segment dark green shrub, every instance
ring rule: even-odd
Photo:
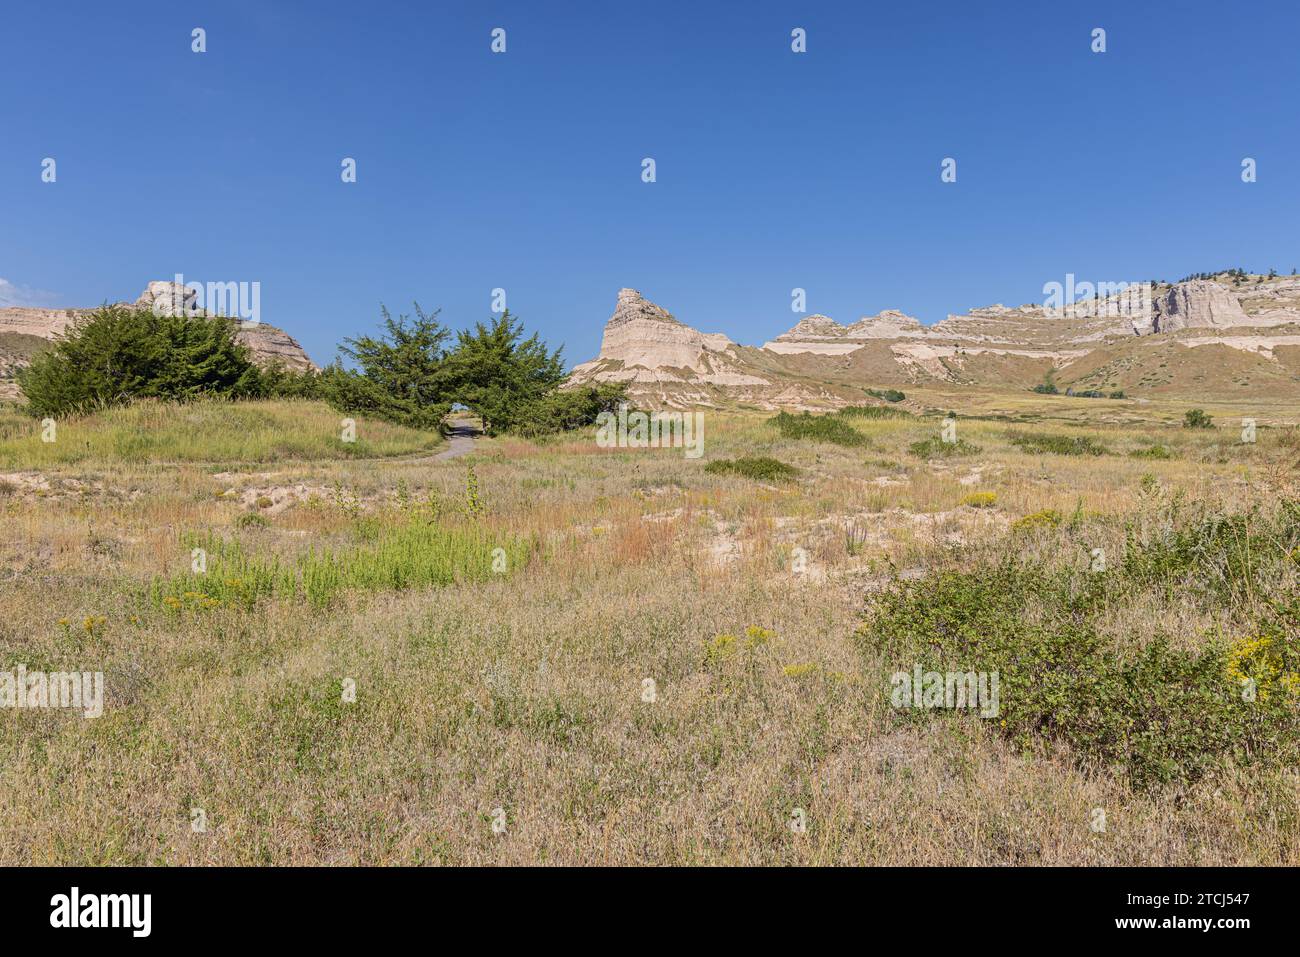
[[[1034,393],[1055,395],[1060,393],[1060,391],[1054,379],[1055,373],[1054,369],[1049,368],[1045,374],[1044,379],[1042,383],[1031,388]]]
[[[1300,687],[1300,648],[1265,621],[1260,636],[1208,642],[1201,651],[1178,650],[1161,637],[1134,651],[1124,651],[1102,628],[1108,606],[1134,584],[1122,571],[1100,575],[1027,567],[1010,559],[970,571],[943,572],[915,582],[896,582],[873,598],[869,616],[857,634],[861,649],[883,658],[884,670],[909,672],[918,664],[926,671],[999,673],[999,713],[990,725],[1022,746],[1047,751],[1063,744],[1081,764],[1120,767],[1138,788],[1193,781],[1232,762],[1285,768],[1300,758],[1300,711],[1293,686]],[[900,720],[928,720],[935,711],[899,710]],[[1251,701],[1243,696],[1243,675],[1258,682]]]
[[[1192,409],[1185,412],[1183,424],[1185,428],[1213,428],[1212,417],[1200,409]]]
[[[1134,450],[1129,453],[1130,457],[1160,460],[1169,460],[1175,457],[1171,451],[1165,446],[1157,444],[1145,448]]]
[[[940,436],[933,436],[924,440],[912,443],[909,447],[909,451],[914,455],[926,459],[940,457],[960,456],[977,454],[983,450],[981,446],[959,439],[955,442],[944,442]]]
[[[1086,436],[1071,436],[1043,433],[1017,433],[1008,437],[1011,444],[1030,454],[1089,455],[1098,456],[1108,454],[1107,447]]]
[[[437,321],[438,312],[426,315],[416,303],[416,317],[393,317],[383,308],[381,335],[345,339],[340,351],[358,364],[355,372],[336,365],[324,371],[320,387],[325,398],[342,411],[367,414],[416,428],[438,428],[456,403],[469,407],[489,434],[509,432],[536,435],[595,420],[610,390],[580,391],[571,396],[556,393],[566,377],[558,350],[551,352],[535,333],[525,339],[521,322],[508,312],[456,334],[455,346],[449,348],[452,333]]]
[[[872,396],[890,402],[899,402],[906,399],[905,393],[895,389],[879,390],[871,389],[867,389],[866,393]]]
[[[34,356],[30,366],[18,372],[18,381],[28,400],[28,412],[37,417],[70,415],[124,403],[139,397],[184,401],[206,396],[253,397],[262,394],[261,376],[245,348],[236,342],[236,322],[218,317],[158,316],[150,310],[119,306],[106,306],[77,320],[49,349]]]
[[[882,419],[890,419],[909,418],[913,417],[911,413],[904,409],[876,406],[847,406],[838,410],[835,414],[846,417],[877,420]]]
[[[415,428],[438,429],[452,408],[454,385],[448,362],[447,346],[451,333],[437,321],[438,312],[426,315],[417,303],[415,318],[401,315],[394,319],[386,308],[381,307],[382,331],[380,335],[344,339],[339,351],[356,363],[356,370],[346,369],[338,362],[324,371],[321,386],[326,400],[342,412],[367,415]]]
[[[262,515],[255,512],[246,512],[240,514],[235,521],[236,527],[241,529],[258,528],[266,528],[269,524],[266,518]]]
[[[769,457],[743,457],[732,460],[716,460],[707,464],[704,469],[707,473],[722,475],[736,475],[763,481],[792,481],[799,473],[798,469],[780,461]]]
[[[796,416],[784,411],[768,420],[768,424],[776,426],[784,437],[794,439],[805,439],[832,443],[848,447],[859,447],[869,444],[868,439],[842,418],[823,415],[814,416],[806,411]]]
[[[527,437],[538,437],[578,429],[595,424],[601,412],[616,412],[619,405],[627,402],[627,383],[599,383],[601,384],[554,390],[531,402],[519,411],[511,428],[513,433]]]

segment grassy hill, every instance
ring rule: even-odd
[[[42,442],[42,425],[15,406],[0,406],[0,469],[27,469],[61,465],[104,466],[123,463],[270,463],[284,461],[391,456],[432,450],[443,442],[437,434],[364,418],[356,419],[355,442],[342,442],[344,416],[320,401],[265,400],[241,402],[210,401],[185,404],[142,402],[56,423],[55,442]]]

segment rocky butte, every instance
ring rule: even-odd
[[[826,408],[863,401],[865,388],[939,383],[1020,389],[1040,384],[1049,373],[1063,391],[1185,392],[1233,397],[1300,397],[1300,277],[1222,275],[1154,286],[1135,314],[1132,296],[1099,298],[1052,310],[1044,305],[986,306],[927,325],[898,310],[886,310],[844,325],[822,314],[810,315],[759,348],[736,343],[722,333],[701,333],[629,287],[619,291],[597,358],[574,367],[570,382],[614,381],[628,383],[630,396],[646,407],[684,408],[695,405],[749,405],[761,408]]]

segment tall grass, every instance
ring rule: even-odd
[[[392,590],[480,582],[495,574],[506,574],[526,564],[533,550],[530,540],[497,534],[478,524],[448,527],[411,520],[408,524],[378,527],[370,541],[348,550],[314,549],[293,559],[247,554],[239,543],[210,535],[184,537],[186,548],[203,550],[206,569],[200,574],[182,574],[154,580],[151,591],[155,604],[178,611],[232,605],[249,608],[262,599],[275,598],[305,601],[315,606],[327,606],[343,592]]]
[[[39,468],[61,465],[99,466],[126,463],[140,464],[164,462],[264,463],[276,461],[376,457],[421,451],[436,447],[442,441],[436,434],[369,419],[355,418],[355,442],[343,441],[343,417],[322,402],[295,400],[223,401],[206,400],[183,404],[145,401],[55,422],[54,442],[42,441],[43,424],[22,413],[17,407],[0,407],[0,467],[12,469]]]
[[[1088,436],[1072,436],[1044,433],[1019,433],[1009,436],[1010,443],[1023,451],[1032,454],[1083,455],[1099,456],[1109,454],[1109,450],[1103,444]]]
[[[846,406],[839,409],[836,414],[845,417],[877,420],[882,419],[893,419],[912,418],[913,414],[904,409],[894,408],[883,406],[873,406],[860,405],[856,406]]]
[[[770,457],[758,457],[742,457],[732,460],[724,459],[716,460],[707,464],[704,469],[706,473],[723,475],[727,474],[738,475],[759,480],[790,481],[800,473],[797,468]]]

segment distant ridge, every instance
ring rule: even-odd
[[[889,309],[846,325],[820,314],[810,315],[759,348],[737,344],[722,333],[701,333],[631,288],[621,289],[604,332],[599,356],[574,368],[570,382],[626,381],[631,395],[647,405],[673,407],[743,403],[768,408],[831,407],[861,400],[864,387],[926,382],[1028,388],[1051,374],[1062,389],[1138,392],[1195,392],[1232,398],[1263,390],[1275,397],[1300,395],[1300,277],[1222,275],[1155,286],[1139,312],[1119,294],[1053,310],[1041,305],[987,306],[926,326],[903,312]]]

